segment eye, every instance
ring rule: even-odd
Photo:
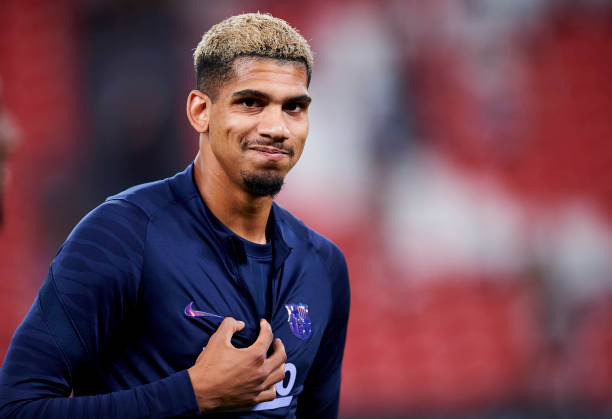
[[[241,102],[243,106],[247,107],[248,108],[253,108],[259,106],[260,104],[258,100],[253,98],[243,98]]]
[[[290,112],[299,112],[306,108],[305,107],[304,105],[298,102],[289,102],[291,103],[287,103],[284,107],[284,109]]]

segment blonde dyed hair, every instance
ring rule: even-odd
[[[308,43],[298,32],[285,21],[267,14],[255,13],[248,13],[230,17],[211,27],[203,36],[194,53],[194,64],[197,80],[197,88],[208,95],[214,100],[217,96],[219,87],[233,77],[233,61],[239,57],[256,57],[300,62],[305,65],[307,73],[307,83],[309,84],[312,72],[313,58],[312,52]]]

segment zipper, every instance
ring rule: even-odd
[[[256,303],[253,297],[249,291],[248,286],[241,274],[236,262],[237,259],[242,260],[246,258],[245,251],[241,246],[244,246],[238,240],[232,236],[228,236],[227,240],[230,246],[226,246],[231,249],[230,264],[232,270],[231,274],[234,281],[238,283],[242,296],[246,298],[250,305],[252,313],[254,313],[256,319],[260,319]],[[258,331],[258,322],[256,328]]]

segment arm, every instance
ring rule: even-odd
[[[120,201],[111,201],[100,206],[86,217],[71,234],[54,261],[41,291],[30,311],[15,333],[0,374],[0,417],[131,417],[135,418],[163,417],[198,413],[198,409],[187,371],[182,371],[158,381],[127,390],[91,396],[69,397],[74,388],[76,394],[97,394],[90,388],[101,387],[88,373],[112,335],[137,301],[143,247],[148,220],[142,211],[131,204]]]
[[[297,418],[337,418],[338,412],[340,392],[341,372],[347,329],[350,304],[350,295],[347,266],[344,257],[338,249],[334,247],[336,255],[331,264],[330,272],[332,280],[332,299],[334,307],[330,316],[330,321],[324,333],[321,344],[311,369],[305,382],[303,391],[299,398],[297,413]]]
[[[112,201],[104,204],[88,215],[71,234],[53,262],[46,281],[26,318],[16,331],[0,374],[0,417],[96,417],[155,418],[197,414],[201,411],[215,410],[255,404],[275,398],[275,384],[284,378],[285,350],[280,340],[274,340],[269,324],[263,320],[258,340],[250,348],[238,349],[231,345],[231,336],[245,325],[230,318],[224,320],[192,367],[151,383],[116,392],[104,391],[104,384],[96,373],[96,360],[103,356],[105,347],[138,301],[143,249],[149,219],[136,207],[124,201]],[[265,358],[271,344],[275,354]],[[74,389],[74,394],[93,394],[86,396],[68,397]]]
[[[198,412],[190,382],[186,371],[179,372],[164,379],[128,390],[101,395],[75,397],[69,398],[73,387],[73,374],[77,372],[71,366],[65,352],[59,347],[55,337],[49,330],[38,297],[24,321],[18,328],[12,341],[0,374],[0,417],[30,418],[35,417],[71,417],[106,418],[119,417],[134,418],[165,417]]]

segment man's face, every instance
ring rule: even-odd
[[[211,148],[219,164],[230,180],[254,196],[272,196],[279,192],[286,174],[297,162],[302,152],[308,131],[308,106],[310,102],[307,87],[307,75],[305,66],[300,63],[270,59],[245,58],[234,60],[234,77],[220,87],[217,99],[211,106],[209,120],[209,139]]]

